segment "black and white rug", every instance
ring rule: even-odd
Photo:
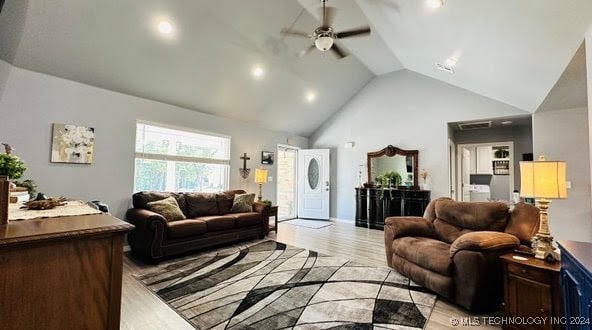
[[[135,276],[189,322],[199,329],[409,329],[422,328],[434,307],[436,296],[390,269],[372,267],[272,241],[265,241],[248,247],[226,249],[182,258],[147,267]]]

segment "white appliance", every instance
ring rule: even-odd
[[[469,189],[470,199],[471,202],[485,202],[490,200],[491,196],[490,190],[490,186],[488,185],[480,185],[474,184],[476,185],[469,185]]]

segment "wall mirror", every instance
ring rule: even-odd
[[[381,150],[367,153],[368,182],[376,182],[376,178],[384,176],[387,173],[394,172],[399,174],[401,178],[400,185],[405,185],[405,182],[409,181],[413,182],[412,184],[413,188],[418,186],[418,150],[408,150],[400,149],[389,144],[387,147]]]

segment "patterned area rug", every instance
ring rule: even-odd
[[[333,224],[329,221],[317,220],[297,219],[293,219],[293,220],[284,221],[281,223],[287,224],[304,227],[316,229],[327,227],[332,225]]]
[[[435,296],[392,270],[367,266],[273,241],[266,241],[247,247],[221,250],[217,252],[186,257],[147,267],[134,276],[198,329],[414,329],[423,327],[435,304]]]

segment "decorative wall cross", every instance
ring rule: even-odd
[[[247,153],[244,153],[242,157],[239,158],[243,160],[243,168],[239,168],[239,172],[242,178],[245,179],[249,176],[250,172],[250,170],[251,169],[247,168],[247,161],[251,159],[247,155]]]

